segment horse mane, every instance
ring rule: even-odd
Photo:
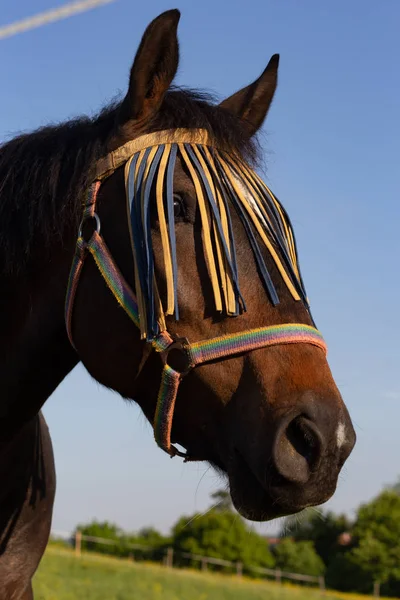
[[[48,248],[57,241],[61,242],[66,231],[78,224],[81,217],[81,201],[84,193],[91,180],[93,168],[97,160],[108,153],[110,140],[118,133],[118,118],[121,102],[115,102],[101,110],[99,114],[91,118],[85,116],[59,124],[42,127],[31,133],[19,135],[0,147],[0,273],[11,274],[23,271],[31,262],[33,251],[37,243],[42,248]],[[240,120],[217,106],[208,93],[174,88],[166,94],[162,107],[148,127],[149,132],[178,127],[203,128],[210,132],[216,141],[235,151],[239,151],[250,162],[255,162],[258,153],[256,141],[249,139]]]

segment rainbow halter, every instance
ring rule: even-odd
[[[144,135],[118,148],[97,163],[95,179],[87,193],[66,295],[65,314],[67,333],[72,346],[72,314],[77,287],[85,258],[90,253],[107,285],[117,301],[140,331],[141,335],[161,357],[164,364],[153,426],[156,443],[171,456],[178,455],[188,458],[171,444],[172,421],[179,385],[183,377],[198,365],[271,346],[283,344],[308,343],[327,351],[322,335],[315,327],[303,324],[287,324],[263,327],[192,343],[186,339],[171,336],[167,330],[165,315],[174,315],[178,321],[177,266],[173,204],[173,173],[178,152],[187,169],[195,187],[202,225],[204,251],[213,291],[216,310],[235,317],[246,308],[239,288],[234,240],[230,215],[230,205],[236,209],[250,243],[263,284],[272,303],[279,304],[279,298],[262,257],[255,233],[261,238],[293,298],[308,304],[298,264],[294,236],[288,216],[275,196],[253,170],[240,159],[216,148],[207,131],[178,129]],[[100,233],[100,220],[96,212],[97,197],[102,182],[124,164],[128,213],[135,270],[135,294],[127,283],[114,261]],[[162,243],[167,290],[166,310],[162,305],[155,277],[149,213],[150,193],[156,186],[156,203]],[[96,227],[88,241],[83,238],[83,225],[90,219],[95,220]],[[183,357],[184,367],[172,367],[176,351]]]

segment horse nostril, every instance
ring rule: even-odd
[[[286,435],[288,440],[292,445],[294,449],[297,453],[305,458],[311,468],[314,468],[319,461],[321,456],[321,443],[320,435],[315,425],[305,417],[299,416],[292,420],[286,430]]]
[[[290,421],[289,424],[281,428],[277,435],[274,446],[274,454],[275,466],[280,475],[291,482],[298,483],[306,483],[313,472],[317,470],[322,456],[323,442],[322,436],[315,424],[303,415],[299,415]]]

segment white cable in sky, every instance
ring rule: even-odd
[[[58,8],[46,11],[19,21],[4,26],[0,26],[0,40],[44,25],[53,22],[64,19],[76,14],[90,10],[104,4],[113,2],[116,0],[78,0],[64,5]]]

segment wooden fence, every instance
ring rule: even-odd
[[[214,565],[229,568],[240,577],[243,573],[243,566],[241,562],[236,562],[194,554],[175,551],[172,547],[168,547],[161,558],[162,562],[167,568],[174,568],[174,558],[179,559],[187,559],[192,561],[199,562],[202,571],[207,571],[208,565]],[[246,566],[247,572],[274,579],[278,583],[282,583],[283,579],[318,585],[323,595],[326,589],[325,584],[325,580],[323,576],[319,577],[283,571],[276,569],[269,569],[257,566]],[[71,542],[74,546],[76,556],[80,557],[82,549],[82,541],[86,541],[101,544],[113,546],[121,544],[120,540],[115,540],[85,535],[78,531],[71,538],[71,533],[52,531],[52,536],[62,538]],[[137,544],[124,544],[124,547],[133,550],[138,550],[142,552],[151,552],[157,549],[153,547]],[[375,582],[373,586],[373,598],[380,598],[380,582]],[[133,553],[130,558],[134,559]]]
[[[202,571],[206,571],[209,565],[214,565],[228,568],[241,577],[243,573],[243,563],[184,552],[178,552],[169,546],[165,551],[162,561],[165,566],[169,568],[173,568],[175,558],[181,559],[184,558],[195,562],[199,562]],[[325,580],[323,576],[319,577],[283,571],[279,569],[269,569],[257,566],[246,566],[246,571],[262,576],[272,578],[278,583],[282,583],[283,579],[318,585],[323,593],[325,590]],[[82,545],[82,541],[84,541],[107,545],[116,545],[121,544],[119,540],[106,539],[93,536],[89,536],[77,531],[74,537],[74,542],[75,552],[77,556],[81,556]],[[139,550],[143,552],[150,552],[156,550],[154,547],[136,544],[124,544],[124,547],[133,550]]]

